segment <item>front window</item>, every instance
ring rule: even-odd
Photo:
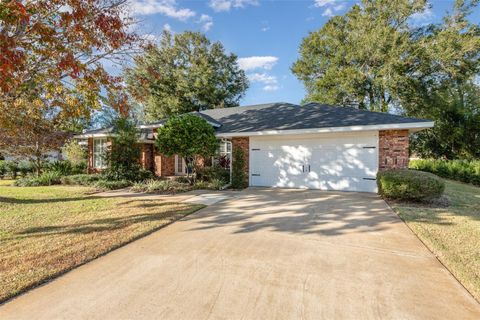
[[[106,167],[105,155],[106,153],[107,143],[107,139],[102,138],[104,139],[94,139],[93,154],[93,164],[94,168],[102,169]]]
[[[225,169],[230,169],[231,160],[232,156],[232,146],[231,141],[225,140],[221,140],[219,144],[219,148],[217,153],[217,157],[214,162]]]

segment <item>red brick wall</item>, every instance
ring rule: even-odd
[[[235,137],[231,139],[232,143],[232,152],[238,148],[243,150],[245,159],[244,160],[245,166],[244,168],[247,179],[249,179],[249,137]]]
[[[408,168],[409,156],[409,130],[383,130],[379,132],[379,170],[398,169]]]
[[[155,152],[154,161],[154,171],[157,176],[165,177],[166,176],[171,176],[175,175],[175,158],[174,156],[168,157],[164,155],[157,152]]]
[[[151,144],[141,144],[141,149],[140,162],[142,166],[143,169],[153,171],[153,164],[154,160],[153,149],[153,145]]]
[[[93,168],[93,138],[88,138],[88,158],[87,171],[88,173],[92,173],[94,171]]]

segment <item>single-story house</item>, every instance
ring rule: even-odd
[[[433,127],[434,123],[428,120],[403,117],[396,115],[314,103],[299,105],[287,103],[266,104],[199,111],[194,113],[208,121],[215,128],[217,137],[221,140],[220,154],[230,156],[233,150],[237,148],[243,149],[246,159],[244,168],[251,186],[376,192],[376,174],[380,170],[408,167],[409,155],[409,134],[420,130]],[[157,152],[153,144],[157,130],[165,121],[140,126],[142,151],[140,160],[144,168],[151,170],[157,175],[162,177],[185,174],[185,162],[177,156],[167,157]],[[101,155],[107,146],[110,129],[91,130],[76,137],[80,139],[88,139],[89,161],[89,171],[101,170],[104,166]]]

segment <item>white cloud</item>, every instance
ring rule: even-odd
[[[266,73],[253,73],[247,75],[248,79],[252,82],[260,83],[264,85],[262,89],[265,91],[275,91],[279,89],[277,77]]]
[[[275,85],[267,85],[263,87],[263,90],[266,91],[277,91],[279,88],[279,86]]]
[[[317,7],[322,7],[335,4],[337,0],[315,0],[314,6]]]
[[[278,82],[276,77],[271,75],[269,75],[266,73],[253,73],[247,75],[248,79],[252,82],[258,82],[269,85],[277,84]]]
[[[245,6],[252,5],[258,5],[258,1],[256,0],[210,0],[209,5],[215,12],[228,11],[232,8],[244,8]]]
[[[210,30],[213,25],[213,20],[211,16],[204,14],[202,14],[198,22],[199,23],[203,24],[201,28],[202,28],[202,31],[206,32]]]
[[[244,70],[264,69],[269,70],[278,62],[278,57],[270,56],[251,56],[253,57],[249,57],[239,58],[238,60],[239,66]]]
[[[270,30],[270,27],[266,26],[267,27],[262,27],[261,30],[262,32],[266,32],[266,31]]]
[[[172,28],[170,24],[167,23],[163,25],[163,30],[164,30],[171,33],[173,32]]]
[[[178,8],[177,5],[176,0],[132,0],[131,4],[132,10],[135,14],[142,15],[148,15],[155,14],[159,13],[169,17],[177,19],[181,21],[185,21],[192,17],[196,15],[196,12],[190,9],[186,8]]]
[[[416,25],[424,25],[429,23],[434,17],[435,16],[431,8],[427,7],[426,9],[421,12],[418,12],[414,14],[410,17],[411,22]]]
[[[315,0],[314,5],[316,7],[321,8],[325,8],[322,14],[322,16],[330,17],[334,16],[337,12],[343,10],[345,7],[345,3],[343,3],[339,0]]]
[[[333,10],[331,8],[327,8],[322,14],[322,16],[332,17],[334,14],[333,15]]]

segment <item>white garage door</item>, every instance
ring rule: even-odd
[[[377,192],[375,180],[378,166],[378,132],[372,132],[351,134],[331,134],[254,137],[250,137],[250,185],[289,188],[303,188],[327,190],[335,190]]]

